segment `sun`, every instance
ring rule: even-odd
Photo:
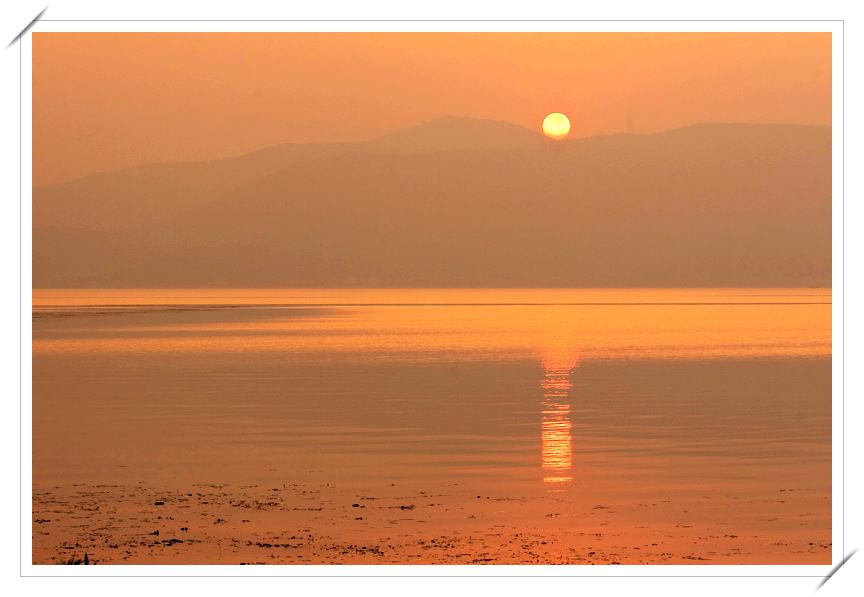
[[[556,140],[560,140],[567,136],[571,128],[570,120],[563,114],[555,112],[547,115],[543,121],[542,128],[545,135]]]

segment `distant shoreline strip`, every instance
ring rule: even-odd
[[[105,303],[101,304],[47,305],[34,306],[34,310],[55,309],[94,308],[163,308],[167,307],[186,308],[249,307],[408,307],[453,307],[538,306],[760,306],[783,305],[832,305],[832,302],[781,302],[643,302],[539,303],[205,303],[201,304],[189,303],[161,303],[123,304]]]

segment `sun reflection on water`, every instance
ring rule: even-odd
[[[572,445],[570,411],[568,396],[572,384],[569,378],[571,370],[578,365],[578,352],[566,338],[557,335],[544,352],[542,360],[545,376],[541,383],[544,393],[542,417],[542,465],[545,474],[543,482],[554,483],[572,480]]]

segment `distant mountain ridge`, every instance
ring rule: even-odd
[[[537,133],[506,123],[446,117],[360,144],[282,145],[218,162],[148,166],[34,189],[33,287],[70,286],[272,286],[831,286],[831,131],[829,127],[704,124],[652,135],[616,135],[554,142]]]
[[[109,230],[117,228],[132,228],[187,209],[203,205],[214,195],[242,185],[295,163],[330,157],[347,153],[424,153],[468,149],[493,149],[549,141],[542,134],[502,121],[490,121],[461,117],[446,116],[433,119],[413,127],[366,141],[351,143],[283,144],[224,159],[202,162],[157,163],[90,175],[73,181],[33,188],[34,226],[54,226],[95,230]]]
[[[361,143],[364,150],[385,153],[432,153],[446,151],[467,150],[497,149],[537,144],[550,141],[544,135],[505,121],[492,121],[460,117],[446,116],[433,119],[424,123]]]

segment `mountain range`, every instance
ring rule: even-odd
[[[146,165],[33,189],[33,287],[790,287],[831,285],[831,128],[791,125],[701,124],[650,135],[623,134],[557,141],[513,124],[447,116],[363,143],[286,144],[219,161]]]

